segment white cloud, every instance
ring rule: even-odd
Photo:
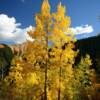
[[[94,30],[92,26],[87,24],[87,25],[82,26],[78,26],[74,28],[71,28],[74,34],[76,35],[83,34],[92,33]]]
[[[19,44],[23,43],[27,41],[32,41],[33,43],[34,39],[27,34],[27,31],[33,28],[31,27],[33,26],[30,26],[26,28],[22,29],[23,28],[19,28],[21,24],[22,23],[17,23],[15,18],[13,17],[8,17],[8,16],[4,14],[0,14],[0,43],[10,43],[8,42],[12,43]],[[90,33],[94,31],[93,27],[89,25],[85,25],[83,26],[78,26],[74,28],[71,28],[74,34],[77,35],[84,34],[87,35],[85,34]]]
[[[13,17],[8,17],[8,16],[4,14],[0,14],[0,41],[2,44],[2,41],[9,42],[9,41],[16,44],[20,44],[27,41],[28,39],[28,41],[32,41],[33,43],[34,39],[31,38],[27,33],[28,30],[32,29],[32,26],[30,26],[24,29],[19,28],[19,27],[21,24],[22,23],[17,23],[15,18]]]

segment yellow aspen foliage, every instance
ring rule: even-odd
[[[52,42],[53,40],[55,44],[56,42],[56,45],[60,45],[58,46],[65,45],[63,44],[71,41],[73,41],[73,36],[74,36],[70,28],[70,24],[71,22],[70,17],[66,16],[65,13],[65,7],[62,6],[61,3],[58,5],[57,12],[58,13],[53,13],[52,16],[54,20],[53,25],[54,26],[52,30],[53,35],[52,33],[51,35],[52,39]]]
[[[10,70],[9,74],[5,79],[6,81],[9,80],[11,81],[9,83],[11,84],[12,82],[15,86],[20,87],[22,82],[23,82],[23,77],[21,73],[22,73],[23,69],[21,66],[21,63],[19,59],[19,62],[16,58],[14,62],[14,60],[11,62],[13,62],[11,67]]]
[[[47,94],[44,94],[42,97],[46,99],[51,97],[49,96],[48,95],[51,90],[50,95],[52,94],[53,96],[50,98],[54,97],[56,100],[58,97],[58,93],[59,87],[61,91],[60,94],[62,98],[63,96],[62,94],[66,86],[65,85],[71,86],[67,84],[70,84],[70,80],[72,79],[73,75],[73,70],[72,65],[74,64],[74,60],[77,54],[77,52],[73,50],[74,48],[74,36],[70,28],[71,21],[69,17],[65,15],[65,7],[62,6],[61,3],[59,4],[57,8],[57,12],[55,13],[50,14],[50,6],[48,2],[48,0],[44,0],[44,1],[41,8],[41,13],[35,15],[37,16],[35,17],[36,23],[36,28],[34,32],[33,33],[32,37],[36,39],[36,40],[33,45],[33,49],[29,59],[28,58],[29,63],[31,59],[30,60],[31,56],[33,58],[33,62],[32,62],[35,69],[36,70],[38,70],[38,72],[36,72],[40,78],[39,77],[39,82],[41,87],[41,91],[47,92]],[[52,45],[49,49],[49,40],[52,44]],[[59,72],[59,69],[61,69],[61,72]],[[46,87],[44,90],[43,87]],[[62,74],[61,75],[61,76],[58,75]],[[67,45],[64,44],[66,43]],[[65,47],[64,49],[62,48]],[[30,32],[32,32],[31,30]],[[54,72],[55,70],[55,74]],[[60,82],[59,80],[60,78]],[[53,95],[54,93],[55,95]]]
[[[44,0],[44,1],[41,8],[41,12],[42,16],[46,18],[50,17],[50,6],[48,2],[48,0]]]
[[[74,35],[70,28],[71,22],[70,16],[66,16],[66,11],[65,7],[60,4],[58,4],[57,8],[57,12],[53,13],[50,13],[50,6],[48,0],[44,0],[42,5],[41,8],[41,12],[35,15],[36,26],[34,30],[34,28],[27,33],[30,35],[35,39],[34,43],[28,42],[26,44],[25,52],[21,58],[14,57],[11,66],[8,76],[5,79],[5,81],[10,88],[13,90],[9,93],[11,93],[13,98],[12,100],[76,100],[73,98],[77,95],[74,94],[78,91],[75,83],[80,84],[85,84],[87,80],[87,75],[85,78],[84,75],[84,69],[87,74],[90,72],[87,70],[91,64],[91,61],[89,56],[87,54],[86,58],[82,59],[80,63],[77,67],[78,68],[74,69],[75,58],[77,55],[78,51],[75,51],[75,45],[76,39],[74,39]],[[81,80],[82,78],[82,83],[80,82]]]
[[[50,38],[53,43],[53,48],[50,49],[52,49],[50,53],[51,59],[50,58],[50,63],[52,67],[51,66],[51,69],[54,65],[57,71],[54,76],[58,77],[56,80],[56,77],[54,83],[58,88],[59,89],[54,88],[58,91],[58,94],[55,94],[59,96],[56,99],[58,98],[58,100],[62,100],[64,96],[63,93],[67,88],[67,90],[66,94],[67,94],[69,99],[71,100],[73,97],[72,81],[74,77],[73,67],[72,67],[75,61],[75,58],[77,54],[77,52],[73,50],[74,48],[74,36],[70,28],[70,26],[71,22],[70,17],[66,16],[65,13],[65,7],[62,6],[61,3],[60,3],[57,8],[57,13],[53,13],[52,15],[54,22],[53,21],[53,26],[52,31],[51,38]],[[51,76],[51,78],[55,78],[53,77]],[[53,69],[54,71],[54,68]]]
[[[29,85],[39,84],[38,83],[36,73],[28,73],[26,80],[26,84]]]
[[[82,56],[80,63],[78,64],[76,69],[75,70],[76,72],[75,73],[78,79],[77,80],[83,83],[80,84],[84,85],[88,86],[87,85],[92,83],[88,83],[92,81],[89,81],[89,76],[91,72],[90,66],[92,65],[92,62],[89,55],[86,55],[84,59]],[[77,75],[78,73],[78,77]]]
[[[4,79],[4,83],[7,89],[6,92],[8,92],[6,97],[4,98],[8,98],[8,96],[11,96],[12,100],[13,99],[23,100],[22,99],[26,100],[30,98],[35,98],[36,96],[36,95],[34,96],[36,90],[37,92],[38,84],[38,79],[37,75],[34,71],[32,67],[32,64],[27,63],[29,62],[24,62],[23,60],[16,57],[13,59],[11,66],[12,65],[9,72],[8,76]]]

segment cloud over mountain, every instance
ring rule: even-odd
[[[78,26],[74,28],[71,28],[74,34],[76,35],[85,34],[92,33],[94,30],[92,26],[87,24],[87,25],[82,26]]]

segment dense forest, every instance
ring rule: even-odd
[[[86,55],[89,54],[92,61],[92,66],[91,64],[90,68],[95,70],[96,73],[94,74],[96,75],[95,78],[95,85],[96,83],[95,89],[96,89],[93,94],[94,96],[93,95],[92,100],[99,100],[99,91],[100,87],[99,86],[100,82],[99,78],[100,80],[100,74],[99,76],[100,68],[100,56],[99,51],[100,53],[100,47],[98,46],[97,45],[98,42],[99,44],[100,40],[100,36],[96,36],[96,37],[89,38],[81,40],[78,40],[75,44],[75,49],[78,50],[79,50],[79,52],[77,56],[75,58],[75,62],[74,66],[79,66],[80,63],[82,59],[82,56],[84,59]],[[17,57],[17,61],[20,57],[21,56],[17,54],[20,52],[16,51],[15,50],[15,54],[9,46],[2,44],[1,43],[0,54],[0,62],[1,60],[0,64],[1,68],[0,66],[0,78],[1,80],[7,76],[10,70],[12,59],[16,59],[16,55]],[[74,100],[82,100],[80,99],[85,100],[86,98],[86,94],[84,94],[82,98],[82,96]],[[89,85],[89,82],[91,81],[86,81],[88,82],[84,83]],[[61,48],[65,49],[66,44]],[[24,57],[23,58],[26,62],[26,58]],[[51,50],[52,49],[49,49],[49,53]],[[87,100],[89,100],[88,97]],[[11,98],[10,100],[12,100]],[[23,100],[22,98],[21,100]],[[26,100],[28,100],[27,98]],[[96,96],[98,97],[95,97]]]

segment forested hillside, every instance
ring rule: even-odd
[[[94,37],[93,37],[81,40],[78,40],[76,44],[76,48],[78,48],[80,52],[80,55],[83,56],[86,54],[90,54],[92,61],[93,65],[92,65],[96,70],[99,74],[100,70],[100,36],[96,36]]]

